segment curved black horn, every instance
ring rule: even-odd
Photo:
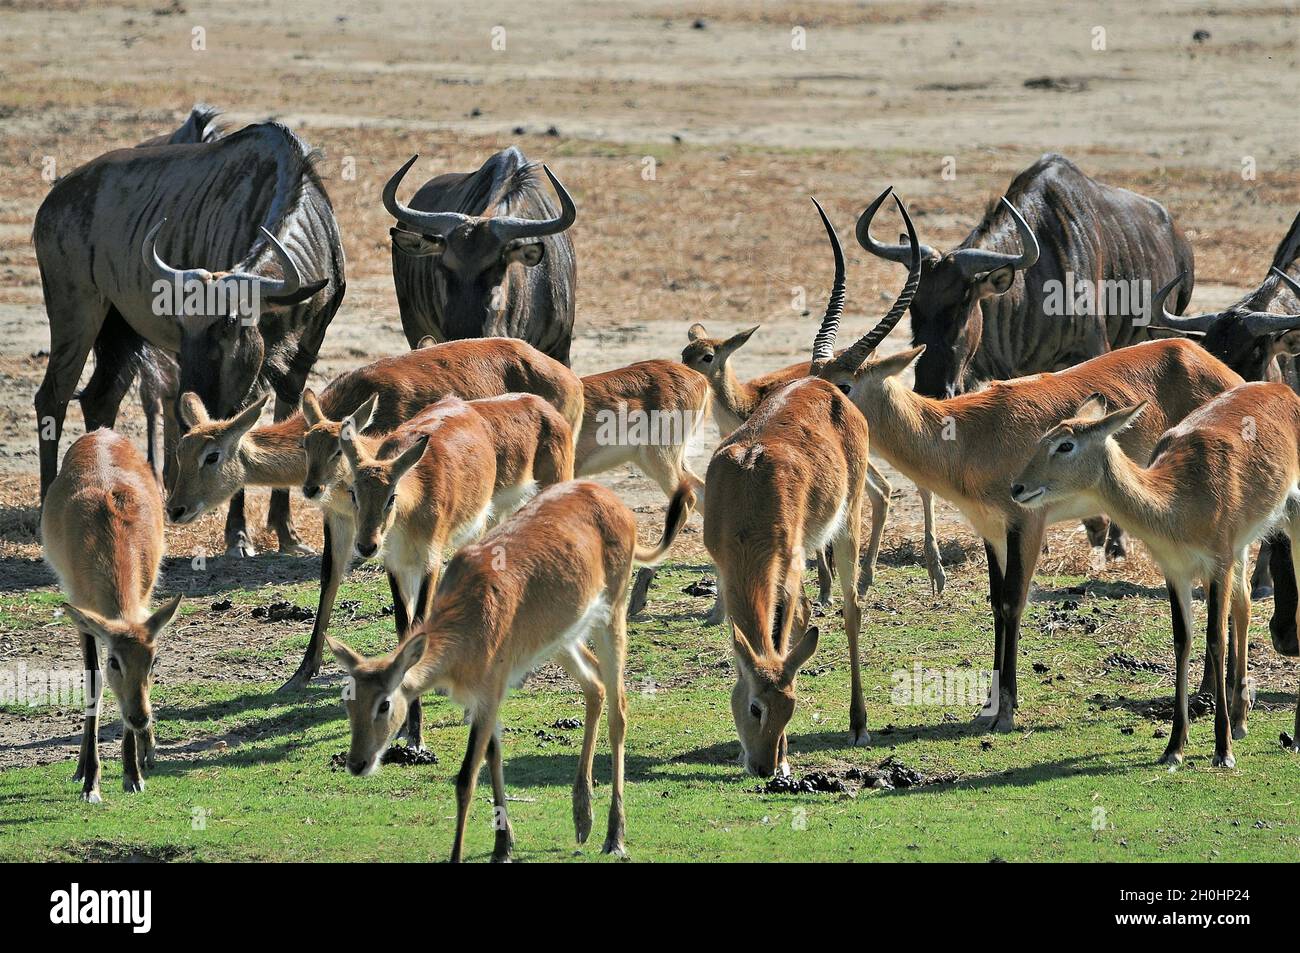
[[[490,231],[503,242],[526,238],[541,237],[561,232],[569,228],[576,220],[576,206],[568,192],[547,166],[542,166],[560,200],[561,210],[559,215],[549,220],[534,220],[507,216],[495,217],[488,220]]]
[[[1167,310],[1166,303],[1167,299],[1174,289],[1180,286],[1187,277],[1187,272],[1183,271],[1171,281],[1158,290],[1152,299],[1150,307],[1150,316],[1156,326],[1182,332],[1206,332],[1220,316],[1220,312],[1210,312],[1198,315],[1176,315]]]
[[[832,248],[835,264],[835,276],[826,311],[813,344],[811,374],[815,375],[832,356],[845,300],[845,262],[842,247],[832,223],[817,199],[812,200],[820,215]]]
[[[867,359],[879,344],[899,322],[909,306],[919,284],[922,256],[914,225],[903,203],[894,195],[897,207],[905,222],[911,250],[908,276],[904,286],[890,310],[869,333],[852,345],[841,357],[846,365],[856,369]]]
[[[856,237],[859,244],[867,251],[880,258],[902,264],[907,264],[911,261],[912,248],[907,244],[888,244],[877,242],[870,234],[870,226],[875,214],[885,199],[892,191],[891,185],[875,199],[860,216],[856,225]],[[920,252],[923,258],[938,257],[936,252],[928,246],[920,245]]]
[[[454,212],[428,212],[411,209],[398,201],[396,195],[398,186],[410,168],[420,157],[416,153],[387,182],[383,191],[383,203],[390,215],[398,221],[411,227],[421,233],[443,236],[462,223],[470,220],[470,216]]]
[[[953,252],[950,256],[968,279],[1008,265],[1019,271],[1029,268],[1038,260],[1040,249],[1033,231],[1018,210],[1004,196],[1001,200],[1003,206],[1010,212],[1016,225],[1022,250],[1019,254],[1012,254],[988,251],[976,248],[963,249]]]

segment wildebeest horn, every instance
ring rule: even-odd
[[[880,258],[902,264],[907,264],[911,261],[912,249],[908,244],[886,244],[878,242],[870,235],[870,225],[876,212],[885,199],[892,191],[892,185],[878,196],[859,217],[856,227],[856,238],[860,245],[870,253]],[[939,255],[928,245],[919,246],[921,256],[925,258],[935,258]]]
[[[1019,271],[1027,269],[1035,263],[1039,256],[1039,246],[1034,233],[1020,213],[1005,197],[1000,200],[1012,216],[1016,224],[1022,248],[1020,255],[989,251],[977,248],[961,249],[954,252],[950,256],[967,278],[986,273],[1008,265]]]
[[[1221,312],[1210,312],[1198,315],[1176,315],[1168,311],[1166,307],[1167,299],[1174,289],[1180,286],[1187,277],[1187,272],[1183,271],[1171,281],[1158,290],[1152,299],[1150,306],[1150,315],[1156,326],[1182,332],[1207,332],[1219,317]]]
[[[1294,315],[1277,314],[1268,312],[1250,312],[1243,319],[1243,323],[1248,332],[1254,336],[1261,336],[1269,334],[1283,333],[1300,329],[1300,314]],[[1300,295],[1300,284],[1283,270],[1273,266],[1272,270],[1295,294]]]
[[[444,236],[460,224],[471,220],[470,216],[454,212],[430,212],[414,210],[398,202],[396,196],[397,188],[409,169],[420,157],[416,153],[389,179],[383,190],[383,202],[386,209],[396,220],[415,229],[420,233]]]
[[[217,275],[203,268],[187,269],[173,268],[162,260],[156,248],[157,235],[167,220],[162,219],[152,227],[146,236],[142,249],[142,256],[146,266],[158,277],[182,284],[195,280],[205,283],[216,281],[225,282],[251,282],[257,284],[261,293],[271,296],[285,296],[294,294],[301,286],[301,277],[296,265],[288,252],[276,237],[264,227],[259,226],[259,230],[270,246],[282,269],[283,279],[277,280],[253,273],[229,272]]]
[[[543,169],[560,199],[561,211],[557,217],[547,220],[534,220],[507,216],[493,217],[488,220],[488,226],[494,236],[503,242],[526,238],[541,237],[558,233],[568,229],[576,220],[576,207],[570,195],[558,179],[546,165]]]
[[[855,369],[861,365],[899,322],[909,306],[919,284],[922,258],[921,250],[913,223],[903,203],[894,195],[897,207],[905,222],[911,250],[908,277],[900,294],[889,311],[868,334],[852,345],[841,357],[846,366]],[[892,190],[892,186],[876,200],[877,206]]]
[[[831,359],[845,300],[845,263],[842,248],[834,227],[818,201],[814,197],[812,200],[820,215],[831,245],[835,262],[835,277],[825,313],[813,344],[811,374],[816,375],[825,363]]]

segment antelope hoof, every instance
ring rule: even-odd
[[[508,849],[505,853],[499,853],[494,851],[490,858],[490,862],[496,864],[507,864],[513,862],[512,854]]]
[[[726,619],[726,614],[725,609],[720,599],[715,603],[705,620],[705,624],[710,626],[723,624]]]
[[[300,691],[306,688],[310,682],[319,672],[319,663],[313,665],[303,662],[291,678],[276,690],[277,694]]]
[[[298,540],[294,540],[287,543],[281,543],[279,549],[280,554],[292,556],[315,556],[317,551]]]
[[[1243,724],[1232,726],[1232,740],[1237,741],[1244,739],[1248,733],[1248,727],[1243,723]]]
[[[573,818],[576,843],[585,844],[590,834],[593,825],[594,815],[589,792],[579,793],[575,792],[573,802]]]
[[[1004,704],[1003,708],[996,717],[992,720],[991,731],[998,733],[1007,733],[1015,731],[1014,709]]]
[[[611,855],[625,860],[628,856],[625,846],[621,840],[607,839],[602,848],[602,854]]]
[[[1213,757],[1211,763],[1213,767],[1220,767],[1230,769],[1235,768],[1235,758],[1231,753],[1223,754],[1216,753]]]
[[[936,551],[933,557],[933,562],[928,552],[926,557],[927,569],[931,588],[932,596],[937,598],[942,595],[946,585],[946,575]]]
[[[88,803],[97,804],[102,803],[102,798],[99,789],[97,788],[89,791],[83,791],[81,797],[82,800]]]
[[[849,745],[852,747],[866,747],[870,745],[871,741],[869,732],[866,726],[864,725],[860,727],[851,727],[849,734]]]
[[[1274,587],[1270,584],[1261,584],[1252,588],[1251,597],[1251,601],[1258,601],[1270,598],[1274,596]]]
[[[123,790],[127,793],[138,793],[143,791],[144,787],[144,781],[140,778],[134,778],[124,777],[123,782]]]
[[[792,772],[788,761],[783,760],[778,767],[778,774],[784,778],[788,778],[791,776]]]

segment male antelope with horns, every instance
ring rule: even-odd
[[[1011,498],[1031,511],[1081,500],[1085,507],[1105,510],[1146,543],[1165,575],[1171,605],[1176,661],[1176,692],[1172,733],[1160,762],[1172,765],[1182,763],[1188,728],[1188,660],[1192,625],[1192,588],[1198,578],[1205,584],[1208,611],[1206,642],[1215,699],[1215,766],[1234,767],[1232,740],[1246,736],[1249,703],[1247,684],[1248,633],[1251,607],[1246,578],[1249,546],[1279,523],[1287,528],[1294,547],[1300,531],[1300,397],[1281,383],[1245,383],[1219,396],[1164,433],[1145,467],[1127,456],[1116,439],[1151,407],[1146,401],[1109,412],[1099,395],[1087,399],[1072,417],[1048,431],[1010,488]],[[1225,682],[1229,611],[1232,622],[1235,663],[1231,686]]]
[[[1097,515],[1096,506],[1082,501],[1060,502],[1031,511],[1012,501],[1005,490],[1032,453],[1041,434],[1070,415],[1089,394],[1100,393],[1112,406],[1129,406],[1149,399],[1152,409],[1120,436],[1121,445],[1134,459],[1146,460],[1163,432],[1210,399],[1242,382],[1240,376],[1196,345],[1183,339],[1153,341],[1111,352],[1063,371],[991,384],[983,390],[942,400],[926,397],[906,387],[898,377],[927,350],[924,344],[887,357],[874,357],[875,349],[902,318],[902,312],[893,312],[820,370],[820,376],[836,385],[861,410],[871,429],[872,447],[915,484],[953,503],[985,540],[995,638],[994,664],[999,688],[996,713],[986,719],[997,730],[1012,730],[1017,696],[1016,674],[1020,621],[1047,526],[1063,520]],[[891,190],[887,189],[864,212],[859,222],[869,222]]]
[[[715,452],[706,475],[705,545],[718,568],[721,591],[731,623],[737,674],[731,705],[747,771],[762,776],[788,770],[786,728],[795,710],[797,673],[817,649],[819,630],[807,627],[810,609],[802,587],[805,555],[830,544],[840,579],[851,666],[850,744],[863,745],[869,741],[859,659],[860,611],[857,590],[861,511],[867,478],[869,436],[866,421],[839,391],[816,377],[805,377],[771,393]],[[831,357],[845,294],[844,258],[834,227],[817,203],[835,257],[835,278],[827,309],[814,344],[811,367],[816,374]],[[919,258],[886,321],[901,316],[917,287]],[[910,220],[900,201],[899,206],[915,242]]]

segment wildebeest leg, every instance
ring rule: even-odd
[[[995,646],[993,661],[993,671],[1000,671],[1005,634],[1002,610],[1003,600],[1004,576],[1002,557],[992,543],[986,540],[985,545],[989,579],[989,600],[994,622]],[[974,718],[976,726],[987,727],[992,724],[999,699],[991,694],[987,701],[986,707],[991,713],[982,712]],[[995,684],[992,692],[997,693],[998,688]]]
[[[1275,601],[1274,614],[1269,623],[1271,640],[1275,650],[1284,655],[1293,657],[1300,656],[1300,639],[1297,632],[1297,607],[1299,586],[1295,568],[1300,565],[1300,516],[1292,519],[1289,526],[1290,536],[1284,543],[1281,536],[1271,550],[1271,567],[1275,589]],[[1298,697],[1292,751],[1300,752],[1300,697]]]
[[[34,400],[36,416],[41,477],[41,503],[58,470],[60,440],[68,403],[72,398],[85,363],[109,310],[109,303],[90,290],[58,287],[53,281],[44,281],[45,301],[51,336],[50,354],[44,378]]]
[[[1257,560],[1252,574],[1250,595],[1252,600],[1259,600],[1267,598],[1275,594],[1274,575],[1271,570],[1272,552],[1276,544],[1283,549],[1289,546],[1289,541],[1282,533],[1266,538],[1261,544]]]
[[[79,395],[86,431],[114,427],[121,403],[136,378],[137,351],[144,346],[142,340],[126,324],[115,308],[111,307],[94,343],[95,367],[90,379]]]
[[[324,522],[324,544],[321,562],[320,596],[308,647],[296,672],[278,691],[284,692],[301,689],[320,671],[324,642],[334,603],[342,580],[349,566],[354,543],[355,529],[351,521],[326,516]]]
[[[267,516],[267,529],[275,532],[279,542],[279,550],[282,554],[297,555],[313,555],[314,551],[303,543],[293,524],[288,490],[281,488],[272,491]],[[295,405],[283,400],[277,395],[275,403],[274,418],[277,422],[285,419],[297,409]]]

